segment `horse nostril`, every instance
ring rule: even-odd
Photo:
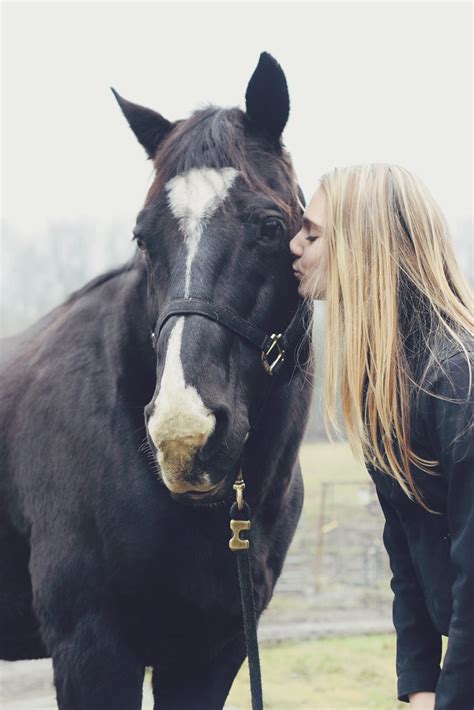
[[[145,423],[148,424],[148,422],[152,414],[153,408],[153,406],[151,402],[144,407],[144,411]]]
[[[229,428],[230,418],[230,412],[228,408],[223,406],[220,406],[213,410],[213,414],[216,420],[214,431],[205,444],[199,451],[197,454],[198,459],[203,463],[209,460],[221,445],[223,440],[226,435]]]

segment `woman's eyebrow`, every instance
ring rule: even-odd
[[[303,222],[306,226],[310,228],[312,227],[318,230],[322,230],[322,226],[314,222],[305,216],[303,214]]]

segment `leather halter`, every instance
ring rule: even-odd
[[[155,349],[162,329],[168,318],[175,315],[185,315],[189,314],[200,315],[210,319],[226,327],[239,335],[260,350],[262,364],[268,375],[278,374],[291,353],[304,336],[312,315],[312,309],[308,301],[301,299],[298,304],[295,314],[286,329],[282,332],[269,335],[258,326],[246,320],[226,307],[218,306],[204,299],[190,297],[173,300],[166,305],[160,315],[155,331],[151,333],[152,342]]]

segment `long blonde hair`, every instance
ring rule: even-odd
[[[400,324],[403,307],[416,313],[422,304],[427,305],[429,314],[421,324],[424,346],[432,359],[436,357],[433,347],[436,337],[443,333],[457,343],[469,361],[463,337],[472,332],[471,297],[467,283],[457,263],[449,238],[446,222],[438,206],[424,185],[407,170],[395,165],[373,164],[333,170],[321,178],[321,186],[326,199],[326,221],[323,232],[327,258],[327,323],[325,389],[325,421],[327,430],[338,429],[336,409],[337,394],[340,389],[342,411],[346,432],[353,451],[372,461],[378,468],[397,479],[406,494],[428,510],[410,472],[410,462],[428,473],[438,462],[420,458],[410,447],[409,414],[411,394],[423,384],[414,381],[407,360]],[[404,303],[409,291],[413,300]]]

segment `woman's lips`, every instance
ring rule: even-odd
[[[299,270],[293,269],[295,277],[299,280],[302,278],[302,274],[298,271]]]

